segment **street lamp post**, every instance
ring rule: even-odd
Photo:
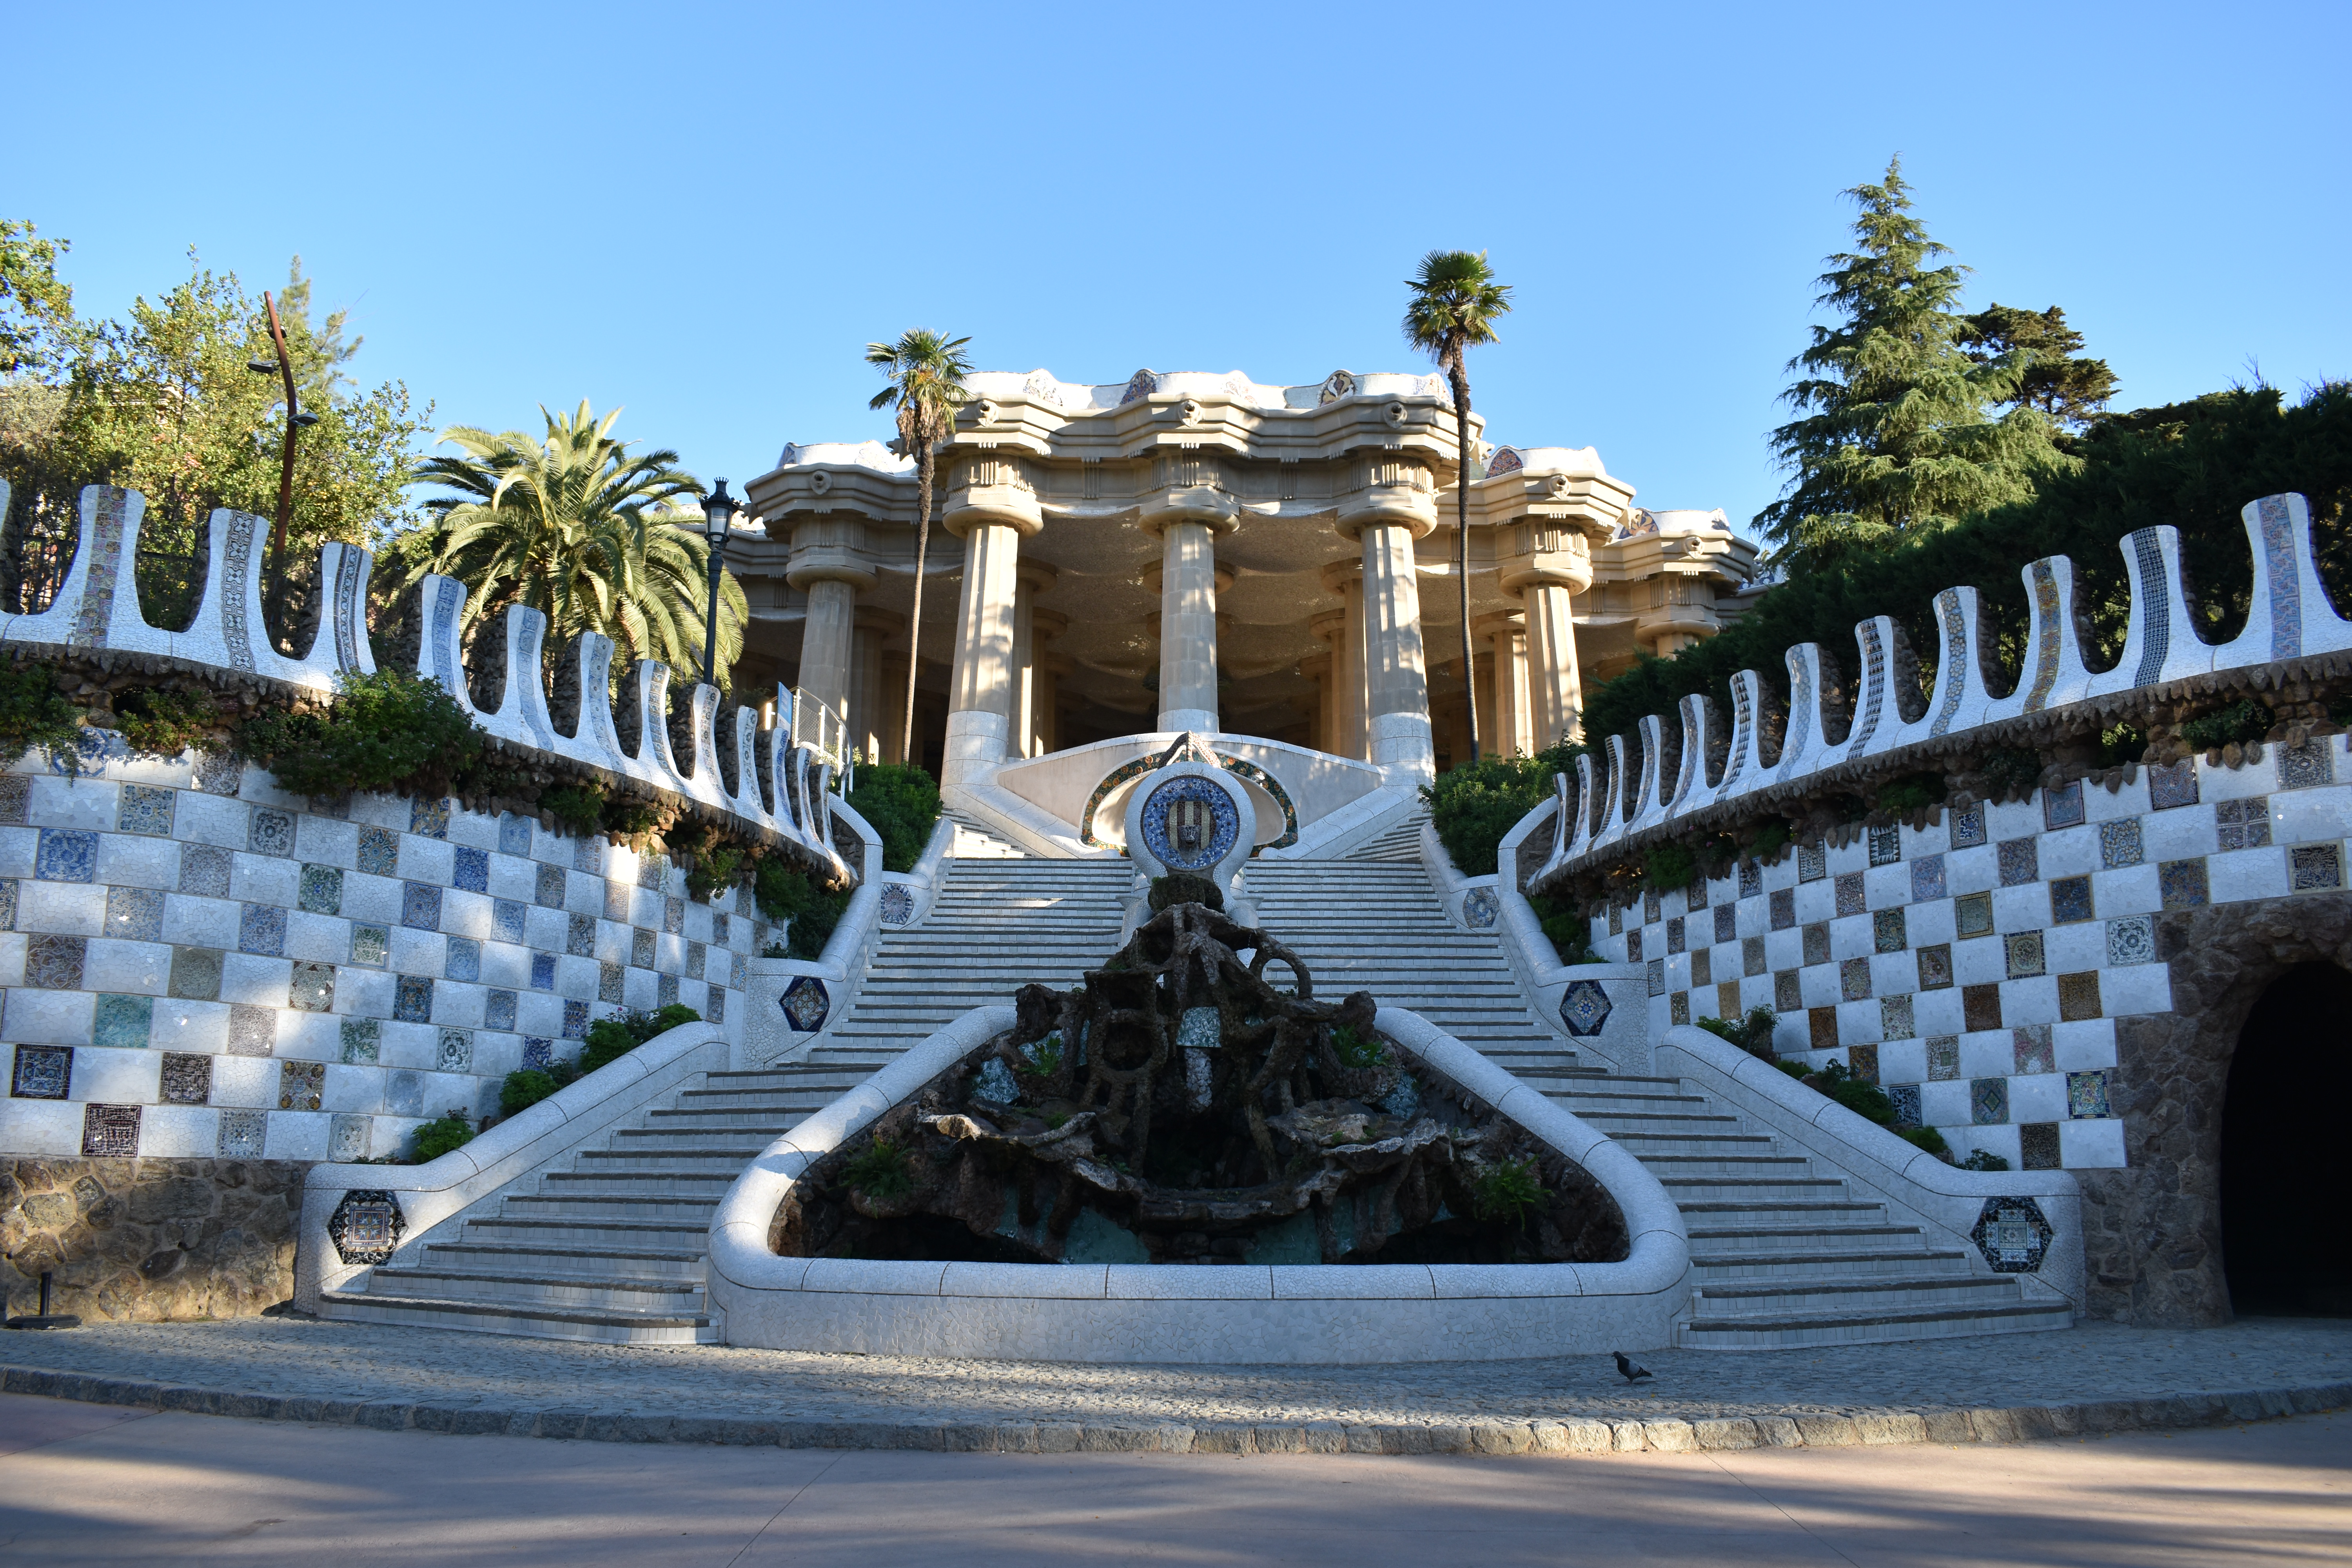
[[[705,647],[704,683],[716,687],[715,668],[719,588],[724,550],[739,509],[737,501],[727,494],[727,479],[719,478],[704,501],[709,575]]]
[[[284,629],[287,537],[289,521],[297,431],[317,422],[317,416],[302,414],[282,328],[271,295],[265,290],[264,301],[276,356],[275,361],[251,360],[247,368],[257,374],[279,375],[288,411],[281,457],[281,476],[272,542],[274,561],[271,603],[278,626],[268,633],[274,649]]]

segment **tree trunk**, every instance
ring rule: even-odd
[[[1456,489],[1457,526],[1455,557],[1461,621],[1461,643],[1464,658],[1464,692],[1471,763],[1480,760],[1478,713],[1475,701],[1475,664],[1469,609],[1467,555],[1467,488],[1470,477],[1469,394],[1466,374],[1457,351],[1449,368],[1457,422],[1458,472]]]
[[[933,489],[933,448],[926,432],[919,454],[919,513],[918,543],[908,633],[909,644],[901,753],[902,764],[919,766],[920,760],[912,749],[912,738],[916,719],[916,689],[919,661],[919,626]]]

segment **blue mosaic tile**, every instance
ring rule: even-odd
[[[1716,907],[1713,912],[1714,941],[1719,944],[1737,940],[1737,924],[1738,904],[1727,901]]]
[[[684,902],[682,899],[673,897],[666,900],[663,930],[667,934],[682,935],[683,931]]]
[[[572,839],[572,869],[587,873],[601,874],[603,868],[604,840],[593,836],[582,836]]]
[[[565,952],[570,956],[593,957],[595,949],[596,921],[593,916],[574,914],[568,919]]]
[[[299,961],[292,965],[288,1005],[295,1010],[317,1013],[331,1013],[333,1009],[335,966],[325,963]]]
[[[541,863],[536,868],[535,900],[541,908],[562,909],[566,901],[568,873],[560,866]]]
[[[402,925],[414,929],[431,931],[438,930],[440,924],[443,889],[435,886],[412,881],[404,883]]]
[[[2010,1116],[2008,1079],[2004,1077],[1974,1079],[1970,1082],[1970,1108],[1972,1123],[1979,1125],[1996,1125],[2007,1123]]]
[[[2194,759],[2185,758],[2172,764],[2148,767],[2147,772],[2151,809],[2161,810],[2198,805],[2200,799],[2199,780]]]
[[[512,813],[501,814],[499,824],[499,849],[500,853],[519,857],[529,857],[532,851],[533,823],[530,819]]]
[[[2210,901],[2206,862],[2200,858],[2162,863],[2159,867],[2159,886],[2162,908],[2168,910],[2203,907]]]
[[[650,969],[656,964],[656,945],[654,932],[641,928],[633,931],[630,963],[633,967]]]
[[[1892,1105],[1895,1115],[1895,1125],[1900,1128],[1916,1128],[1921,1126],[1922,1100],[1920,1086],[1915,1084],[1886,1086],[1885,1090]]]
[[[1921,857],[1912,862],[1912,898],[1915,902],[1940,900],[1948,896],[1945,858],[1942,853]]]
[[[637,867],[636,886],[643,889],[658,890],[662,888],[667,868],[667,857],[656,855],[645,857]]]
[[[412,800],[410,832],[418,836],[437,839],[446,839],[450,813],[449,802],[445,798],[427,800],[421,797]]]
[[[99,835],[91,831],[44,828],[39,831],[35,875],[41,880],[64,882],[87,883],[92,881]]]
[[[1874,912],[1873,919],[1874,950],[1879,952],[1892,952],[1903,951],[1907,945],[1905,912],[1901,907]]]
[[[70,1098],[73,1047],[19,1045],[15,1047],[11,1083],[11,1096],[22,1099],[63,1100]]]
[[[530,985],[533,990],[551,991],[555,987],[556,962],[554,955],[541,952],[532,954],[530,961]]]
[[[1660,958],[1654,958],[1647,961],[1645,973],[1648,995],[1655,997],[1665,994],[1664,971],[1664,960]]]
[[[714,912],[711,918],[711,940],[714,944],[725,946],[730,942],[730,917],[725,912]]]
[[[304,911],[327,915],[340,915],[343,893],[343,873],[341,868],[331,866],[305,864],[301,868],[297,905]]]
[[[724,988],[713,984],[709,990],[705,1005],[706,1020],[715,1024],[723,1024],[725,1020],[727,994]]]
[[[2111,869],[2137,866],[2143,861],[2143,845],[2140,818],[2131,817],[2103,822],[2099,826],[2102,868]]]
[[[343,1063],[352,1065],[374,1065],[379,1061],[381,1046],[381,1020],[373,1018],[346,1017],[341,1021],[341,1056]]]
[[[2005,887],[2024,885],[2039,879],[2037,840],[2029,837],[2002,841],[1997,847],[2000,885]]]
[[[242,953],[274,957],[284,955],[287,911],[280,906],[248,903],[240,907],[239,950]]]
[[[24,984],[30,989],[84,990],[82,979],[88,940],[80,936],[37,934],[27,937]]]
[[[293,851],[294,825],[291,814],[259,806],[250,808],[247,848],[253,853],[279,858],[290,857]]]
[[[1984,811],[1981,803],[1973,803],[1948,812],[1951,848],[1980,847],[1985,844],[1988,838]]]
[[[698,980],[707,976],[708,963],[708,950],[704,943],[688,942],[685,973]]]
[[[396,984],[394,1016],[398,1022],[429,1023],[434,998],[435,980],[423,976],[399,976]]]
[[[398,1117],[415,1118],[423,1116],[423,1077],[411,1069],[388,1073],[385,1079],[385,1109],[388,1114]]]
[[[2053,830],[2081,825],[2085,821],[2085,809],[2081,782],[2077,781],[2057,788],[2044,791],[2042,799],[2045,830]]]
[[[494,988],[486,993],[484,1026],[491,1030],[512,1031],[517,1026],[518,994],[512,990]]]
[[[1761,866],[1757,862],[1749,858],[1741,862],[1738,868],[1739,889],[1738,896],[1743,899],[1762,896],[1762,885]]]
[[[168,994],[173,998],[209,1001],[218,999],[223,973],[223,955],[220,950],[175,946],[168,983]]]
[[[2053,924],[2062,924],[2085,921],[2095,918],[2092,882],[2088,875],[2056,879],[2049,884]]]
[[[1895,825],[1885,827],[1867,828],[1868,861],[1872,867],[1897,863],[1902,859],[1900,828]]]
[[[545,1037],[530,1037],[524,1039],[522,1045],[522,1065],[525,1069],[545,1070],[552,1066],[554,1061],[553,1040]]]
[[[478,982],[480,978],[481,945],[477,940],[456,936],[447,937],[444,977],[461,982]]]
[[[588,1004],[582,1000],[566,1000],[563,1005],[562,1037],[568,1039],[584,1039],[588,1023]]]
[[[2074,1119],[2107,1119],[2113,1116],[2110,1103],[2107,1068],[2067,1073],[2068,1115]]]
[[[358,869],[362,873],[389,877],[398,876],[398,836],[392,831],[379,827],[364,826],[360,829],[357,857]]]
[[[224,1109],[219,1114],[216,1150],[218,1157],[228,1159],[257,1160],[264,1157],[268,1112],[258,1109]]]
[[[359,966],[382,969],[388,962],[389,929],[383,925],[353,924],[351,935],[351,963]]]
[[[479,893],[488,892],[488,852],[477,847],[459,846],[454,851],[452,885],[461,890]]]
[[[160,890],[117,886],[107,889],[104,933],[110,938],[151,942],[162,941],[162,924],[164,910],[164,896]]]
[[[2142,914],[2108,921],[2106,931],[2107,963],[2115,967],[2154,962],[2157,955],[2152,915]]]
[[[177,890],[184,893],[214,898],[226,898],[229,891],[232,864],[229,851],[220,847],[190,843],[182,845]]]
[[[118,1048],[145,1048],[151,1044],[153,1002],[152,996],[107,994],[97,996],[93,1019],[93,1045]]]
[[[228,1054],[250,1057],[266,1057],[273,1055],[277,1039],[278,1009],[270,1007],[237,1004],[231,1005],[228,1039]]]
[[[2281,790],[2291,790],[2333,784],[2333,738],[2321,737],[2307,740],[2301,745],[2278,745],[2272,748],[2275,754],[2278,785]]]
[[[492,911],[492,934],[495,940],[511,943],[522,943],[526,939],[526,906],[515,900],[499,899],[494,900]]]
[[[679,977],[672,973],[663,973],[656,977],[656,1007],[665,1007],[679,1002]]]
[[[117,831],[167,837],[173,833],[176,791],[169,788],[124,784],[118,800]]]
[[[474,1043],[471,1030],[446,1026],[439,1033],[436,1060],[436,1070],[446,1073],[468,1073],[473,1070]]]
[[[16,930],[19,890],[19,884],[16,879],[0,879],[0,931]]]

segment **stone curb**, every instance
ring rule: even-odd
[[[766,1420],[583,1409],[520,1410],[241,1393],[0,1364],[0,1392],[232,1417],[464,1435],[492,1435],[587,1441],[1013,1453],[1155,1452],[1234,1455],[1314,1453],[1518,1455],[2013,1442],[2230,1425],[2352,1406],[2352,1383],[2049,1405],[1636,1420],[1583,1417],[1450,1425],[1094,1425],[1073,1422],[954,1423]]]

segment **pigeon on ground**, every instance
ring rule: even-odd
[[[1630,1360],[1621,1352],[1612,1352],[1618,1371],[1630,1384],[1654,1375],[1648,1369]]]

